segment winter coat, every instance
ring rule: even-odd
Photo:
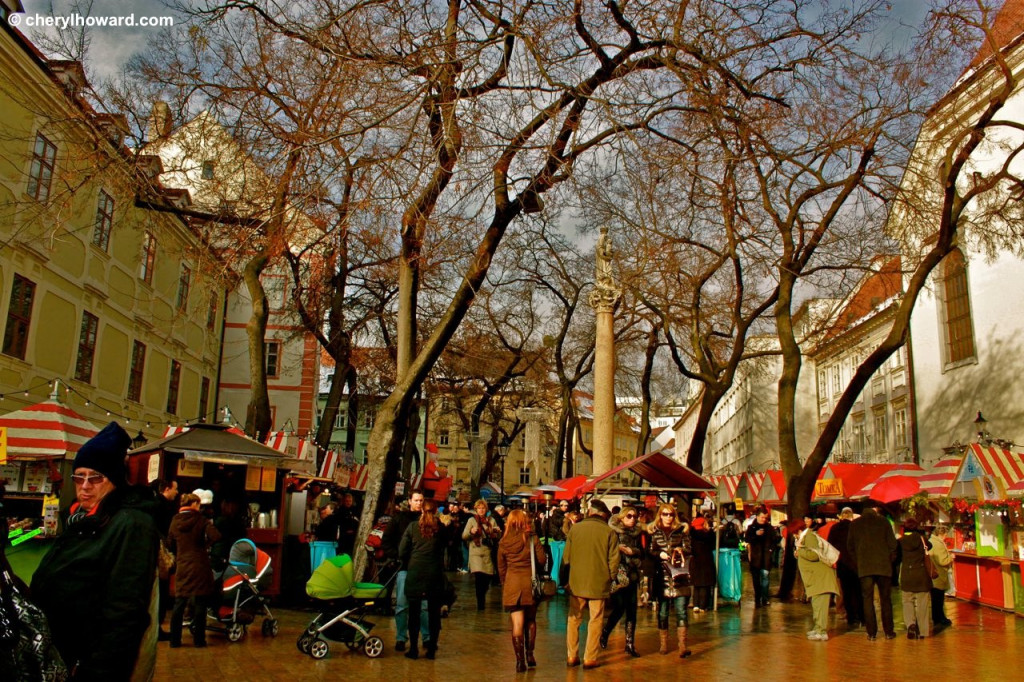
[[[657,568],[650,582],[650,594],[655,600],[673,596],[686,596],[692,593],[692,586],[682,587],[670,587],[668,572],[661,554],[667,554],[670,558],[677,550],[681,550],[686,561],[690,562],[692,571],[692,546],[689,534],[689,526],[678,522],[670,529],[664,529],[656,522],[648,526],[650,541],[649,552],[653,559]],[[670,594],[666,594],[667,587]]]
[[[930,591],[932,587],[932,581],[928,574],[924,563],[927,552],[925,541],[922,534],[915,531],[904,532],[902,537],[897,541],[902,559],[900,574],[900,588],[905,592],[921,593]]]
[[[492,575],[496,572],[491,554],[491,547],[497,543],[500,536],[500,532],[496,523],[489,517],[480,517],[473,515],[467,522],[462,534],[463,539],[469,542],[469,572],[474,573],[482,573]],[[474,537],[473,531],[481,527],[482,533]]]
[[[399,544],[399,558],[408,571],[405,584],[405,594],[407,598],[434,599],[441,597],[444,587],[444,558],[448,537],[448,528],[440,523],[437,531],[430,539],[422,535],[418,522],[408,524]]]
[[[221,515],[214,519],[213,523],[220,536],[216,539],[210,549],[211,563],[215,571],[222,571],[227,567],[231,549],[234,543],[246,537],[247,529],[245,520],[237,514]]]
[[[546,555],[540,541],[533,535],[505,533],[498,545],[497,552],[499,577],[502,584],[502,602],[504,607],[525,606],[533,605],[532,580],[533,575],[531,561],[530,542],[534,544],[534,554],[538,572],[542,572],[546,561]]]
[[[767,522],[760,524],[756,520],[748,527],[744,538],[748,546],[748,559],[751,568],[764,570],[768,570],[772,567],[774,550],[779,540],[779,536],[774,526]],[[759,536],[758,531],[765,531]]]
[[[54,542],[33,575],[31,585],[32,599],[47,616],[54,643],[69,668],[77,667],[76,682],[96,680],[129,680],[136,666],[152,660],[156,644],[151,614],[157,580],[157,555],[160,538],[154,517],[157,510],[152,490],[125,486],[112,490],[88,516],[65,525],[65,530]]]
[[[801,577],[803,581],[806,596],[811,597],[823,594],[839,594],[840,592],[835,568],[821,561],[815,549],[821,547],[818,535],[813,530],[807,530],[797,543],[795,552]]]
[[[399,511],[392,516],[382,535],[381,547],[386,557],[392,560],[400,561],[400,544],[408,527],[418,521],[421,512],[409,511]],[[406,564],[402,563],[399,570],[407,570]]]
[[[577,523],[573,524],[567,536],[562,562],[569,567],[569,588],[574,596],[589,599],[603,599],[609,597],[612,578],[616,574],[620,560],[617,535],[600,516],[590,516]]]
[[[847,542],[847,549],[854,561],[859,577],[874,576],[891,576],[893,572],[892,565],[896,558],[897,544],[892,528],[887,520],[871,508],[866,508],[860,517],[852,521]]]
[[[609,522],[609,526],[616,532],[618,544],[631,550],[632,554],[625,554],[620,548],[620,564],[625,566],[631,583],[637,583],[640,578],[644,552],[643,531],[639,524],[635,524],[633,528],[626,528],[618,516],[613,516]]]
[[[716,584],[717,576],[714,556],[716,537],[714,531],[707,529],[696,530],[691,528],[690,533],[692,552],[692,559],[690,568],[692,584],[696,587],[711,587]]]
[[[168,535],[168,547],[176,556],[174,579],[174,593],[176,597],[210,596],[216,590],[209,552],[209,547],[220,538],[220,534],[211,521],[200,512],[185,508],[172,519]]]
[[[950,586],[949,574],[950,568],[953,562],[953,557],[943,540],[937,536],[933,536],[930,540],[929,556],[938,573],[937,577],[932,580],[932,588],[943,591],[947,591]]]
[[[841,519],[831,527],[828,537],[828,541],[839,550],[840,554],[839,564],[837,568],[842,567],[849,570],[851,573],[855,573],[857,569],[856,564],[848,547],[848,541],[852,520],[848,519]]]
[[[565,520],[565,514],[559,507],[552,511],[550,518],[545,520],[545,533],[549,540],[554,541],[565,541],[566,537]]]

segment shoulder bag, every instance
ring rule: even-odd
[[[672,585],[678,587],[685,587],[690,585],[690,574],[689,563],[686,559],[685,555],[680,552],[676,552],[672,559],[663,561],[666,573]]]
[[[536,564],[536,556],[534,538],[527,538],[530,545],[531,569],[531,578],[533,598],[536,604],[555,595],[557,591],[557,587],[554,580],[538,576]]]
[[[929,578],[934,579],[938,578],[938,571],[930,557],[927,545],[922,537],[922,543],[924,550],[924,566]]]

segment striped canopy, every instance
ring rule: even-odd
[[[863,499],[868,497],[876,484],[894,476],[906,476],[916,478],[921,486],[921,491],[933,497],[943,497],[949,494],[963,459],[959,456],[941,460],[931,467],[925,468],[907,465],[905,469],[894,469],[884,473],[875,480],[862,487],[860,491],[853,495],[853,499]]]
[[[91,422],[60,402],[56,395],[52,395],[48,400],[26,408],[0,416],[0,426],[7,428],[8,458],[14,460],[59,459],[72,459],[82,445],[99,431]]]

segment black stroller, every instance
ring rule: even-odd
[[[323,603],[323,611],[314,618],[297,640],[297,648],[317,660],[327,656],[329,649],[328,640],[344,643],[351,651],[362,649],[364,654],[371,658],[379,657],[383,653],[384,643],[380,637],[369,635],[375,624],[364,619],[365,612],[388,593],[388,585],[375,583],[357,583],[354,579],[354,570],[350,556],[342,554],[325,560],[313,573],[306,586],[307,594]]]
[[[230,550],[228,565],[220,577],[222,581],[222,602],[210,609],[206,623],[207,630],[224,633],[231,642],[239,641],[245,634],[248,626],[260,615],[264,616],[261,629],[264,636],[277,636],[279,628],[278,622],[268,607],[268,599],[260,595],[260,589],[267,588],[272,575],[271,558],[248,539],[240,539],[233,544]]]

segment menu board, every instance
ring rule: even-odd
[[[33,462],[25,464],[23,482],[21,488],[21,492],[40,493],[47,493],[50,491],[49,470],[49,463],[45,462]]]
[[[1004,556],[1006,551],[1006,527],[1003,521],[1003,517],[996,511],[984,509],[979,509],[975,515],[976,521],[976,541],[977,545],[976,552],[978,556]]]

